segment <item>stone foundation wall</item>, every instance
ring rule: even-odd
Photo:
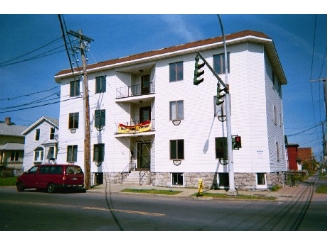
[[[217,180],[217,173],[201,173],[183,173],[184,177],[184,183],[183,187],[197,188],[199,179],[202,179],[204,187],[204,189],[214,189],[218,187]],[[256,173],[234,173],[235,181],[235,188],[238,190],[256,190]],[[151,173],[151,185],[161,187],[173,187],[176,185],[172,185],[171,173]],[[284,186],[285,182],[285,172],[276,172],[274,173],[267,173],[267,189],[270,189],[272,186],[277,185]],[[124,180],[128,175],[128,173],[104,173],[104,182],[108,182],[114,184],[122,184]]]
[[[106,172],[105,174],[104,172],[103,180],[104,178],[103,182],[105,183],[105,182],[113,184],[122,184],[125,179],[128,175],[130,173],[110,173]]]
[[[235,188],[238,190],[252,190],[256,189],[256,174],[252,173],[236,173],[234,174],[235,180]]]
[[[199,179],[202,179],[203,183],[205,189],[214,189],[218,187],[217,180],[217,173],[184,173],[184,187],[188,187],[197,188]],[[256,173],[234,173],[235,181],[235,188],[238,190],[256,190]],[[152,173],[151,179],[151,183],[153,186],[172,187],[171,174],[169,173]],[[267,173],[267,189],[270,189],[272,186],[277,185],[284,186],[284,172],[277,173]]]

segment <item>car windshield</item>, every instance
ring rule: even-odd
[[[83,173],[82,169],[78,166],[68,166],[66,170],[66,173],[69,174],[81,174]]]

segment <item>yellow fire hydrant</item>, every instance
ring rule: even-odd
[[[201,178],[198,180],[198,196],[201,196],[202,195],[203,187],[203,182]]]

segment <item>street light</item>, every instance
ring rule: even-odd
[[[234,174],[233,161],[232,137],[231,132],[231,125],[230,104],[230,93],[228,89],[225,96],[226,114],[227,139],[228,157],[229,178],[229,190],[226,195],[237,195],[237,192],[235,188]],[[226,43],[223,25],[219,14],[217,15],[219,20],[222,33],[224,49],[225,59],[225,83],[229,89],[228,78],[228,65],[227,54]]]

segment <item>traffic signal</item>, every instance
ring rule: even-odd
[[[225,92],[225,88],[221,89],[220,90],[220,86],[218,83],[217,88],[217,94],[216,101],[216,105],[220,105],[221,104],[224,102],[225,93],[223,92]]]
[[[204,78],[199,78],[200,76],[204,74],[204,70],[200,70],[201,68],[205,66],[205,62],[200,64],[199,61],[199,57],[197,54],[195,58],[195,62],[194,79],[194,85],[197,85],[203,82],[204,80]]]
[[[233,149],[237,149],[242,148],[241,143],[241,136],[238,136],[238,135],[234,137],[233,145]]]

